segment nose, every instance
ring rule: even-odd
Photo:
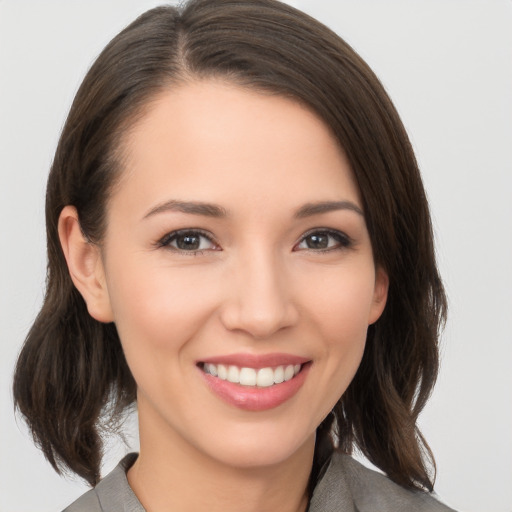
[[[298,311],[293,299],[292,284],[284,266],[274,255],[261,252],[253,252],[245,257],[240,257],[238,262],[231,267],[229,276],[226,283],[226,299],[221,310],[221,320],[226,329],[232,331],[241,331],[256,339],[266,339],[281,330],[295,325],[299,317]]]

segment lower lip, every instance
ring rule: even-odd
[[[271,409],[277,407],[289,400],[299,391],[305,380],[310,367],[310,363],[305,363],[298,374],[288,381],[268,387],[244,386],[217,378],[199,369],[210,390],[227,403],[243,410],[250,411],[262,411]]]

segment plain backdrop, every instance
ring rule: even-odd
[[[436,389],[421,418],[421,427],[436,456],[438,467],[436,490],[443,500],[458,510],[470,512],[512,512],[512,255],[512,2],[508,0],[299,0],[290,2],[332,27],[363,56],[381,79],[395,103],[410,134],[422,170],[433,213],[440,267],[450,299],[449,321],[442,340],[442,369]],[[45,278],[44,193],[46,177],[63,121],[81,79],[99,51],[119,30],[143,11],[161,2],[139,0],[0,0],[0,489],[0,512],[58,511],[87,489],[82,483],[57,476],[32,443],[22,421],[14,418],[10,385],[16,356],[41,303]],[[130,448],[112,440],[104,468],[107,472],[128,449],[136,449],[135,420],[131,420]]]

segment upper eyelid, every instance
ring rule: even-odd
[[[193,233],[204,237],[210,241],[211,243],[220,247],[214,236],[210,233],[200,228],[184,228],[172,231],[166,234],[158,240],[157,244],[163,246],[168,245],[171,240],[181,234]],[[304,239],[313,234],[318,233],[325,233],[329,235],[337,235],[345,239],[350,243],[353,243],[353,239],[344,232],[337,229],[324,227],[315,227],[303,233],[294,245],[294,247],[301,243]]]
[[[207,231],[204,230],[200,228],[181,228],[183,229],[179,229],[170,231],[165,235],[161,238],[176,236],[177,235],[191,233],[198,234],[206,237],[207,238],[213,239],[213,235]]]
[[[338,235],[342,237],[347,239],[348,241],[352,241],[352,238],[348,234],[343,231],[337,229],[324,227],[314,228],[309,230],[305,233],[299,238],[299,242],[308,236],[317,233],[325,233],[329,235]]]
[[[354,246],[354,241],[349,235],[342,231],[336,229],[330,228],[313,228],[302,235],[300,239],[296,242],[294,246],[294,250],[301,244],[302,244],[307,237],[312,235],[316,233],[323,233],[333,237],[334,238],[338,238],[341,239],[337,242],[341,245],[339,247],[335,247],[323,249],[302,249],[306,251],[319,252],[329,252],[343,248],[347,249]]]
[[[167,245],[173,238],[178,236],[181,234],[193,233],[202,236],[206,238],[211,242],[216,245],[218,244],[212,234],[205,231],[199,228],[184,228],[169,232],[159,239],[157,242],[158,245]]]

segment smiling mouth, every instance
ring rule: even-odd
[[[200,363],[199,366],[203,372],[219,379],[243,386],[250,387],[268,388],[291,380],[300,373],[305,365],[304,364],[284,365],[273,367],[266,367],[257,369],[249,367],[239,367],[235,365],[230,365],[206,363]]]

